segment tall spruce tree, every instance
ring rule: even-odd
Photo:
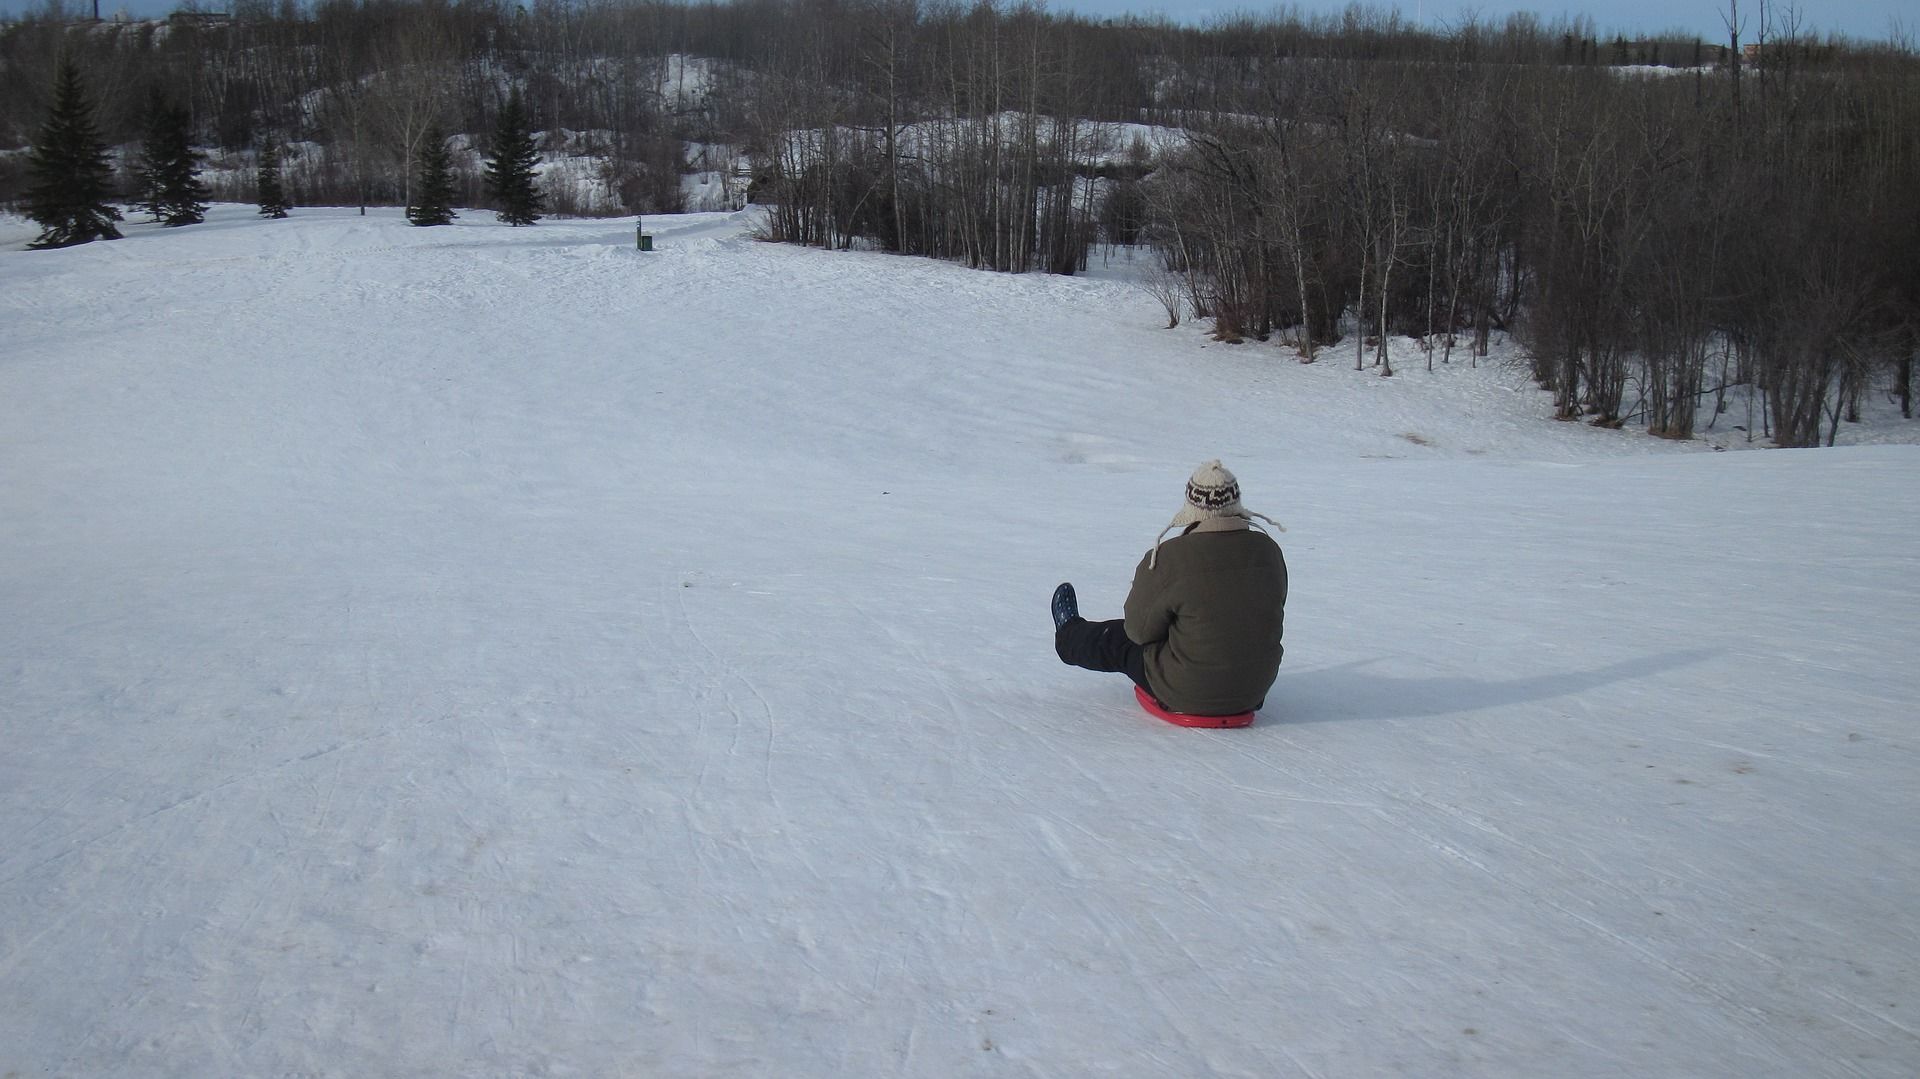
[[[258,156],[257,178],[259,214],[270,219],[286,219],[291,205],[285,193],[280,170],[280,156],[278,143],[270,139],[262,146]]]
[[[498,219],[513,226],[530,225],[541,219],[545,199],[537,183],[535,168],[538,158],[529,123],[519,92],[515,88],[498,116],[491,146],[493,156],[485,166],[485,184],[494,201]]]
[[[417,179],[415,204],[408,207],[406,213],[408,221],[415,226],[449,225],[457,215],[452,208],[454,185],[450,152],[440,129],[436,126],[428,131],[420,155],[420,169]]]
[[[64,247],[122,236],[113,223],[123,219],[119,210],[110,204],[112,170],[106,150],[93,121],[93,104],[88,100],[76,66],[70,57],[62,57],[56,76],[53,108],[32,146],[28,164],[33,181],[25,197],[26,214],[44,230],[29,247],[40,249]]]
[[[138,204],[164,226],[176,227],[203,222],[210,192],[200,178],[200,169],[206,158],[191,145],[191,116],[185,108],[177,105],[160,105],[151,114],[144,144],[139,172],[141,191]]]

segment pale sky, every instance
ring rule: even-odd
[[[1531,11],[1545,24],[1559,18],[1589,17],[1601,33],[1657,33],[1671,29],[1717,41],[1725,37],[1726,0],[1624,0],[1585,4],[1514,2],[1510,0],[1411,0],[1407,2],[1369,5],[1386,10],[1398,10],[1408,20],[1438,26],[1457,24],[1473,13],[1483,22],[1500,22],[1514,12]],[[1904,33],[1920,38],[1920,4],[1912,0],[1804,0],[1791,6],[1799,13],[1803,31],[1843,33],[1851,37],[1883,40],[1889,37],[1897,18]],[[1160,12],[1178,21],[1201,23],[1224,14],[1271,11],[1275,5],[1224,0],[1049,0],[1048,7],[1100,16],[1133,12]],[[1760,0],[1741,0],[1740,19],[1747,27],[1741,40],[1751,41],[1759,27]],[[1308,13],[1338,13],[1348,6],[1344,0],[1308,0],[1290,5]],[[1775,18],[1790,5],[1774,2]]]
[[[1461,21],[1467,12],[1477,13],[1483,21],[1498,22],[1515,11],[1533,11],[1546,23],[1563,16],[1587,15],[1602,33],[1652,33],[1675,30],[1717,41],[1725,37],[1726,0],[1622,0],[1584,5],[1547,5],[1506,0],[1412,0],[1406,3],[1373,5],[1386,9],[1396,8],[1409,20],[1442,26]],[[1912,0],[1801,0],[1797,4],[1773,3],[1775,10],[1798,9],[1803,27],[1818,33],[1837,32],[1862,39],[1887,39],[1897,26],[1904,34],[1920,39],[1920,4]],[[1273,5],[1225,0],[1048,0],[1048,8],[1099,16],[1129,13],[1159,13],[1181,22],[1203,23],[1222,14],[1244,11],[1257,13],[1273,10]],[[103,15],[123,9],[140,16],[161,15],[179,6],[178,0],[100,0]],[[1337,13],[1347,6],[1344,0],[1306,0],[1293,5],[1308,13]],[[1759,0],[1746,0],[1740,4],[1747,29],[1742,40],[1752,40],[1758,30]],[[0,0],[0,14],[13,15],[44,6],[44,0]],[[223,10],[222,0],[198,0],[203,10]]]

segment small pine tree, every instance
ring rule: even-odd
[[[529,123],[518,90],[514,89],[498,118],[492,141],[493,158],[487,162],[485,173],[486,186],[496,205],[498,219],[513,226],[530,225],[541,219],[545,198],[538,186],[534,167],[538,159]]]
[[[163,193],[165,200],[165,226],[179,226],[204,222],[211,193],[199,176],[206,156],[191,146],[190,113],[183,107],[175,107],[172,126],[174,154],[163,176]]]
[[[279,144],[270,140],[264,144],[259,153],[257,178],[259,214],[270,219],[286,219],[291,205],[286,196],[280,172]]]
[[[198,175],[205,156],[191,146],[191,118],[185,107],[162,105],[151,116],[139,171],[141,192],[138,203],[165,227],[176,227],[203,222],[210,193]]]
[[[151,221],[162,221],[164,206],[162,191],[159,149],[164,140],[168,114],[164,103],[151,102],[145,114],[141,153],[134,167],[136,192],[128,202],[128,208],[146,213]]]
[[[415,204],[407,208],[407,220],[415,226],[432,226],[449,224],[458,216],[452,208],[454,185],[450,152],[441,131],[436,126],[427,133],[420,158],[420,170],[416,183],[417,196]]]
[[[110,204],[112,172],[106,149],[93,123],[93,107],[87,98],[76,66],[69,57],[62,57],[56,77],[53,108],[30,149],[29,168],[33,181],[25,197],[26,213],[44,230],[30,246],[37,249],[66,247],[102,239],[118,239],[121,235],[113,223],[122,220],[122,213]]]

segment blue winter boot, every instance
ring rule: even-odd
[[[1069,622],[1079,617],[1076,593],[1071,583],[1063,583],[1058,586],[1053,595],[1051,603],[1052,616],[1057,630]]]

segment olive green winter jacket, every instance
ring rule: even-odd
[[[1124,611],[1126,636],[1143,647],[1146,676],[1153,694],[1171,710],[1199,715],[1227,715],[1260,707],[1281,665],[1284,609],[1289,584],[1282,550],[1270,536],[1251,527],[1243,517],[1206,519],[1148,553],[1137,567]]]

